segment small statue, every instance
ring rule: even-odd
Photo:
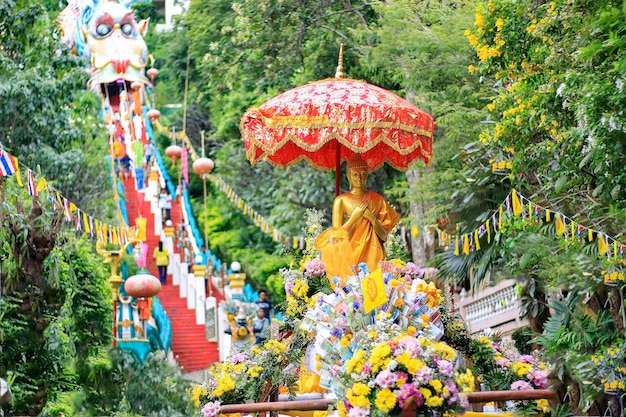
[[[399,216],[393,208],[381,195],[365,189],[368,173],[368,168],[366,162],[357,153],[347,164],[347,177],[350,184],[350,191],[336,197],[333,205],[332,220],[333,227],[322,233],[316,241],[316,246],[322,253],[322,259],[326,264],[329,277],[337,276],[344,277],[349,273],[352,266],[365,262],[370,272],[377,269],[380,261],[385,259],[384,243],[388,234],[399,221]]]

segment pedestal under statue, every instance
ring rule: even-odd
[[[338,276],[343,277],[353,274],[352,266],[362,262],[366,263],[370,272],[379,267],[379,262],[385,259],[384,243],[388,234],[399,221],[399,216],[390,204],[379,194],[365,189],[368,175],[368,167],[365,161],[356,154],[347,164],[347,177],[351,190],[336,197],[333,205],[332,220],[332,228],[325,231],[316,239],[315,245],[320,251],[330,277]]]

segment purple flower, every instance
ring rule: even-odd
[[[449,394],[448,401],[449,403],[453,403],[458,402],[459,399],[458,394],[458,388],[454,381],[447,381],[443,384],[448,388]]]
[[[396,381],[396,375],[390,371],[388,370],[384,370],[380,372],[379,372],[375,379],[375,382],[382,388],[391,388],[395,385]]]
[[[412,262],[407,262],[405,266],[405,275],[412,279],[418,278],[422,275],[422,271],[417,265]]]
[[[355,311],[360,309],[360,303],[358,302],[354,302],[352,306],[352,307]]]
[[[293,289],[295,285],[295,279],[289,277],[285,279],[284,287],[287,296],[293,296]]]
[[[440,372],[444,375],[450,377],[452,377],[454,373],[454,368],[453,364],[449,361],[445,360],[438,360],[437,362],[437,366]]]
[[[309,277],[319,277],[325,275],[326,272],[324,263],[319,259],[313,259],[313,260],[305,264],[305,275]]]
[[[342,334],[343,333],[341,329],[337,328],[333,328],[331,332],[331,335],[336,337],[340,337]]]
[[[530,372],[527,376],[528,379],[536,388],[543,389],[547,388],[547,381],[548,371],[537,370],[536,371]]]
[[[220,409],[220,405],[219,401],[214,401],[216,402],[210,402],[206,403],[202,409],[202,411],[203,417],[217,417],[219,414]]]
[[[521,380],[519,380],[512,383],[510,388],[512,389],[510,390],[521,390],[519,391],[528,390],[533,390],[533,387],[528,382]]]

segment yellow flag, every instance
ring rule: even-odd
[[[501,230],[502,226],[503,210],[504,210],[502,205],[500,205],[499,210],[498,228],[498,230]]]
[[[44,177],[41,177],[37,184],[36,188],[37,192],[40,192],[46,189],[47,187],[47,183]]]
[[[491,240],[490,223],[490,219],[487,219],[486,223],[487,237],[487,241],[489,244]]]
[[[589,242],[593,241],[593,231],[592,229],[588,229],[588,240]]]
[[[364,278],[361,283],[364,299],[364,309],[366,313],[368,313],[375,308],[387,302],[388,299],[381,268],[377,268],[377,269]]]
[[[474,232],[474,238],[475,246],[475,250],[479,250],[481,249],[479,241],[478,229],[477,228]]]
[[[297,237],[293,237],[292,242],[292,247],[293,249],[297,249],[298,247],[298,239]]]
[[[470,251],[469,244],[469,235],[467,234],[463,236],[463,254],[465,255],[469,255]]]
[[[561,216],[557,214],[555,218],[555,228],[557,236],[560,236],[564,234],[566,230],[565,231],[565,226],[561,217]]]
[[[551,220],[551,211],[548,209],[545,210],[546,214],[546,222],[550,222]]]
[[[85,212],[82,212],[82,214],[84,229],[85,233],[89,234],[91,231],[87,216]]]
[[[455,247],[454,254],[455,256],[459,256],[459,240],[458,236],[459,235],[455,236]]]
[[[607,253],[608,249],[606,243],[605,237],[604,235],[598,234],[597,244],[598,246],[598,250],[600,255],[604,255]]]
[[[517,194],[516,190],[512,190],[512,195],[511,195],[513,210],[513,214],[516,216],[520,216],[518,215],[522,214],[523,210],[520,200]]]
[[[18,185],[22,187],[24,185],[22,181],[20,172],[19,167],[18,158],[10,155],[10,157],[12,157],[14,161],[15,169],[16,167],[15,175]]]
[[[616,259],[617,259],[618,255],[618,242],[615,240],[614,239],[613,246],[613,254]]]
[[[419,230],[417,226],[416,225],[412,225],[411,228],[411,236],[414,238],[418,236],[419,234]]]

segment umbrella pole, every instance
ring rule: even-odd
[[[340,190],[340,175],[341,167],[340,150],[338,146],[336,156],[336,164],[335,193],[335,197],[339,196]]]

